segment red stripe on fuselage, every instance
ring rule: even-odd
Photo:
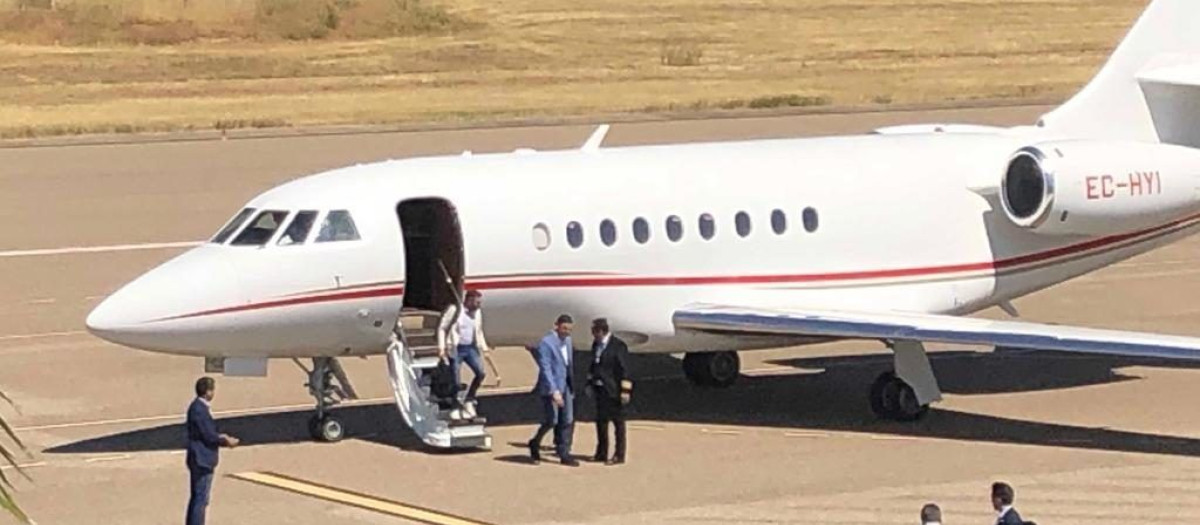
[[[602,277],[562,277],[560,272],[549,277],[499,280],[499,276],[489,276],[485,282],[468,280],[469,286],[482,290],[493,290],[543,288],[565,288],[649,286],[670,286],[748,284],[776,284],[885,279],[983,271],[996,271],[1010,269],[1103,248],[1111,249],[1085,255],[1093,256],[1123,247],[1119,243],[1147,235],[1132,245],[1159,238],[1158,234],[1200,219],[1200,213],[1167,224],[1135,232],[1110,236],[1050,250],[989,262],[916,268],[816,274],[729,276],[659,277],[620,276]],[[163,321],[307,304],[403,295],[403,285],[381,288],[290,298],[223,308],[159,319]],[[382,286],[392,283],[378,283],[359,287]]]

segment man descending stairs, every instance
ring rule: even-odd
[[[425,310],[404,310],[398,321],[387,353],[390,377],[398,409],[411,429],[428,445],[441,448],[491,448],[491,437],[485,429],[486,419],[475,415],[473,403],[464,409],[465,395],[455,382],[450,363],[440,358],[438,332],[443,313]]]

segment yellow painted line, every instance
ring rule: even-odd
[[[231,475],[233,478],[294,493],[390,515],[432,525],[491,525],[486,522],[453,515],[435,510],[328,486],[270,472],[246,472]]]

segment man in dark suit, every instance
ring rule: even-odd
[[[189,407],[186,420],[187,440],[186,463],[190,473],[190,495],[186,518],[186,525],[204,525],[213,476],[219,458],[218,446],[234,447],[240,443],[238,439],[218,432],[216,424],[211,414],[210,404],[215,394],[215,381],[210,377],[201,377],[195,384],[196,397]]]
[[[998,514],[996,525],[1022,525],[1025,523],[1018,512],[1013,506],[1015,496],[1013,488],[1009,484],[1002,482],[995,482],[992,486],[991,494],[992,504],[994,509]]]
[[[528,444],[531,460],[535,463],[540,462],[540,445],[546,433],[553,431],[556,451],[563,465],[574,467],[580,465],[570,454],[574,409],[573,370],[573,348],[571,336],[573,321],[570,315],[564,314],[559,316],[553,329],[538,344],[535,354],[539,370],[537,383],[533,389],[541,401],[543,415],[540,428]]]
[[[631,393],[631,384],[627,378],[627,362],[628,348],[625,342],[611,334],[609,324],[605,318],[594,319],[592,326],[592,334],[594,338],[588,381],[588,386],[592,392],[596,405],[597,448],[593,460],[611,465],[623,464],[626,459],[626,429],[624,411],[624,405],[629,404]],[[608,425],[613,422],[616,444],[614,457],[608,459]]]

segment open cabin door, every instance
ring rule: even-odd
[[[487,422],[482,418],[453,417],[455,412],[431,397],[429,372],[438,366],[438,331],[442,314],[450,307],[460,307],[464,286],[464,254],[460,227],[454,207],[446,200],[434,198],[404,200],[397,207],[397,215],[402,234],[405,253],[405,275],[403,305],[387,353],[389,374],[397,407],[407,424],[422,441],[431,446],[442,448],[491,448],[491,438],[483,425]]]
[[[460,227],[456,211],[448,201],[435,198],[423,198],[403,201],[397,206],[397,213],[403,236],[405,255],[405,288],[403,302],[403,309],[440,312],[458,301],[456,296],[461,295],[464,284],[464,252]]]

